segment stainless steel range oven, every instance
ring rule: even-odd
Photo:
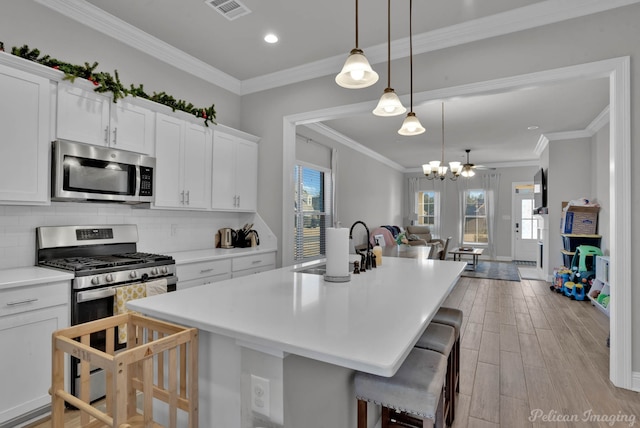
[[[75,277],[70,291],[71,326],[111,316],[114,314],[114,297],[118,287],[160,279],[166,280],[167,291],[175,291],[177,280],[175,269],[175,262],[171,256],[137,252],[138,233],[136,225],[104,225],[100,226],[63,226],[41,227],[36,229],[37,262],[39,266],[74,272]],[[91,375],[91,401],[102,398],[105,390],[105,376],[101,369],[95,369]],[[79,390],[79,365],[77,359],[71,358],[70,365],[71,382],[70,389],[75,396]],[[90,340],[92,347],[105,351],[106,337],[102,334],[93,334]],[[120,344],[116,338],[115,349],[122,349],[127,344]]]

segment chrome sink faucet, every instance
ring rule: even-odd
[[[353,223],[350,229],[349,235],[349,239],[353,239],[353,229],[357,224],[361,224],[365,228],[366,232],[366,251],[362,252],[362,253],[356,250],[356,252],[360,253],[362,257],[360,271],[363,272],[367,269],[372,269],[372,257],[373,259],[372,247],[370,241],[370,233],[369,229],[366,224],[362,221],[357,221]]]

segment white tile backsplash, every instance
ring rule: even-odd
[[[52,202],[50,206],[0,206],[0,269],[27,266],[33,266],[35,262],[35,229],[39,226],[124,224],[137,224],[139,237],[138,251],[161,253],[213,248],[215,235],[218,229],[225,227],[240,228],[243,224],[254,222],[255,214],[246,213],[207,212],[152,209],[116,204],[61,202]]]

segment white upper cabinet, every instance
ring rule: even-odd
[[[60,82],[58,88],[57,113],[57,138],[81,142],[94,145],[107,146],[149,155],[153,155],[154,144],[154,112],[150,110],[132,103],[130,99],[119,100],[114,104],[111,98],[94,91]]]
[[[49,163],[48,158],[50,139],[50,83],[49,79],[33,75],[29,73],[0,65],[0,125],[0,202],[8,204],[44,204],[49,202]]]
[[[212,209],[217,210],[245,211],[250,212],[257,210],[257,187],[258,147],[255,142],[227,133],[216,131],[214,136],[213,153],[212,194]]]
[[[156,123],[156,191],[154,208],[206,209],[210,208],[211,188],[211,165],[213,132],[209,127],[157,112]]]

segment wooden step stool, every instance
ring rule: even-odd
[[[65,401],[81,410],[81,427],[143,428],[162,427],[153,420],[153,398],[168,404],[169,428],[177,427],[177,409],[187,414],[189,428],[198,428],[198,331],[194,328],[188,328],[131,313],[106,318],[56,331],[52,336],[52,387],[50,391],[52,398],[52,428],[60,428],[64,426]],[[102,411],[89,403],[90,385],[90,369],[99,367],[106,371],[106,412]],[[64,373],[65,353],[80,360],[80,399],[64,390]],[[90,347],[90,334],[104,332],[106,336],[106,352]],[[114,352],[117,336],[117,327],[126,324],[127,348]],[[139,413],[136,404],[137,390],[143,393],[143,412]]]

